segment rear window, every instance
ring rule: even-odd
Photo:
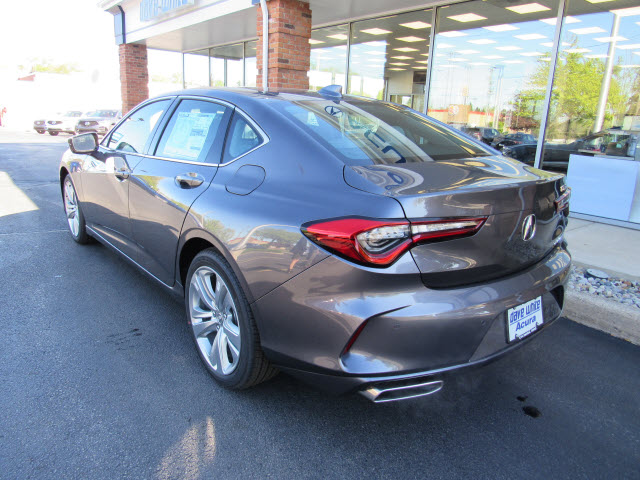
[[[414,111],[398,105],[362,100],[336,102],[321,99],[300,101],[274,102],[274,107],[310,134],[349,165],[396,164],[456,159],[491,155],[492,153],[466,137],[443,125],[430,120]]]

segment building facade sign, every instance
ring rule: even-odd
[[[192,6],[195,4],[195,0],[142,0],[140,4],[140,19],[142,22],[153,20],[159,17],[176,11],[188,6]]]

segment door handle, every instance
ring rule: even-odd
[[[127,179],[130,175],[130,171],[124,167],[120,169],[116,169],[114,172],[114,175],[121,180],[123,180]]]
[[[200,186],[204,181],[204,177],[198,174],[193,172],[177,175],[175,178],[176,184],[182,188],[194,188]]]

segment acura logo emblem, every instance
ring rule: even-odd
[[[326,107],[325,106],[325,110],[329,115],[333,116],[338,117],[342,115],[342,111],[337,107],[331,105]]]
[[[529,241],[534,237],[536,230],[536,220],[535,215],[531,214],[525,218],[522,228],[522,237],[524,241]]]

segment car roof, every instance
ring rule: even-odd
[[[170,96],[194,96],[225,100],[238,105],[247,104],[253,104],[261,101],[265,99],[275,99],[289,102],[311,100],[336,100],[339,98],[326,96],[317,92],[299,89],[285,89],[275,92],[264,92],[256,88],[248,87],[217,87],[215,88],[200,88],[180,90],[161,95],[153,98],[160,98]],[[365,97],[350,95],[343,95],[340,100],[348,102],[357,101],[361,102],[364,101],[374,103],[389,103],[379,100]]]

